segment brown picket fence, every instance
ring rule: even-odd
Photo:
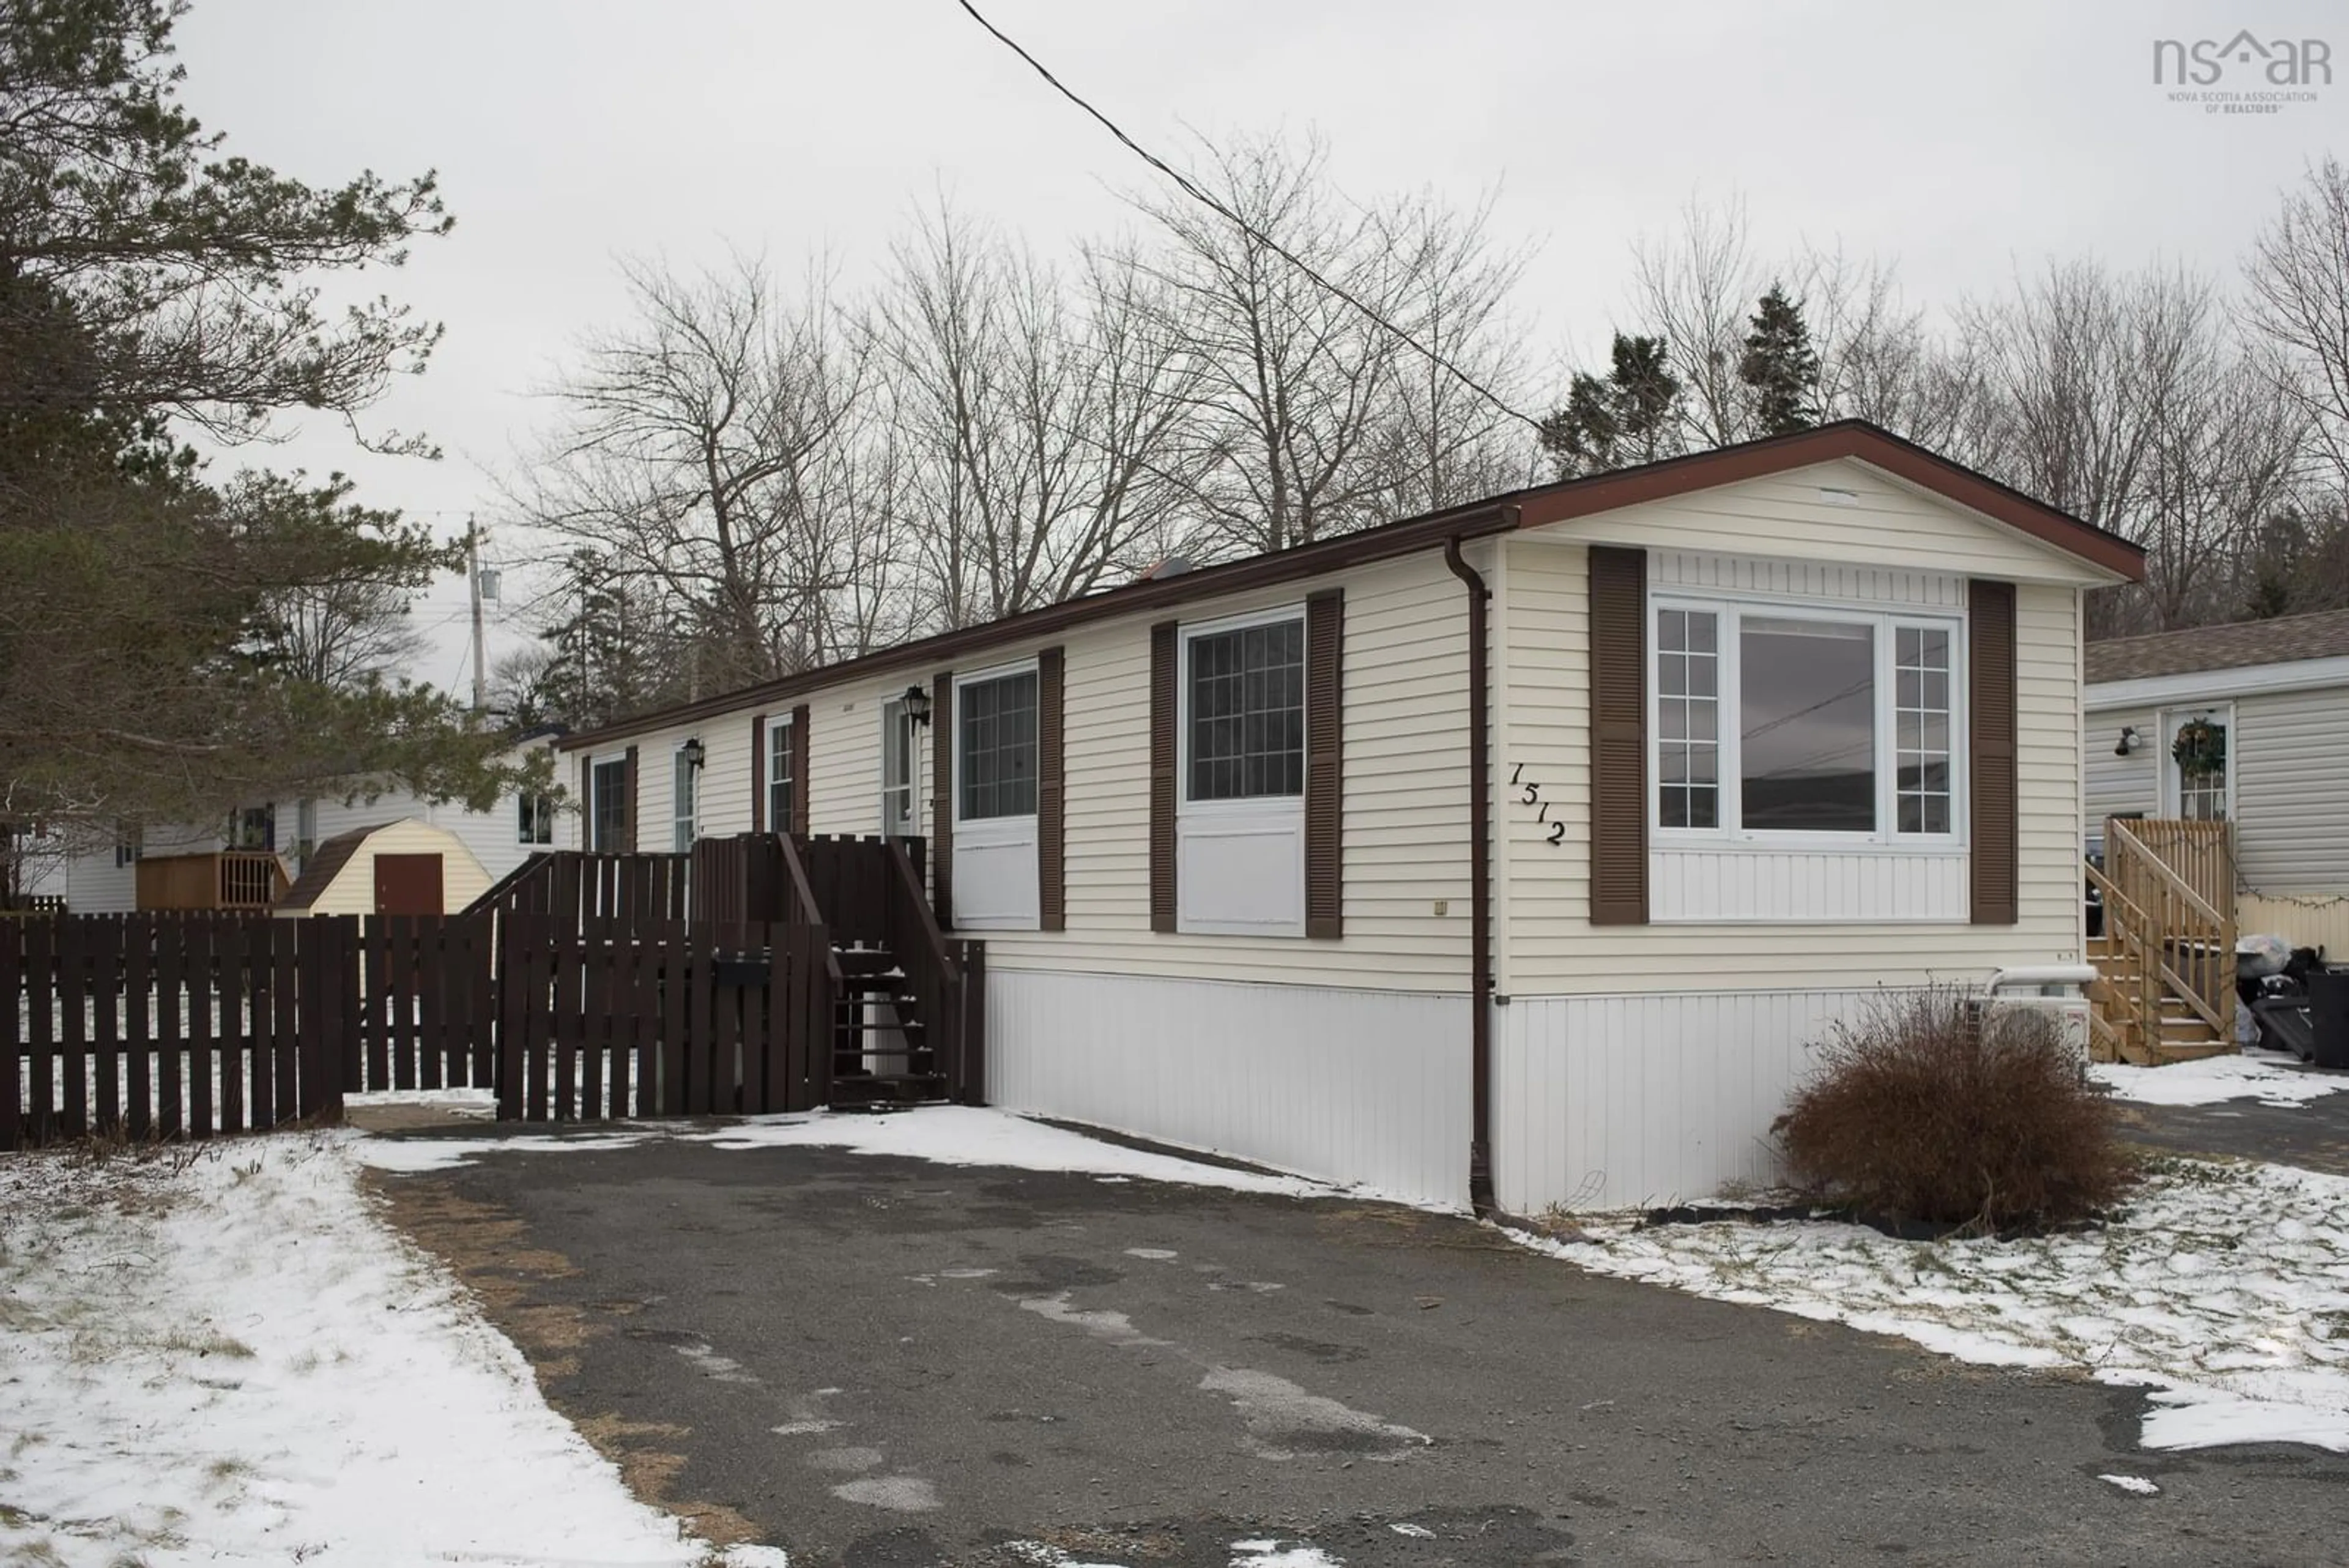
[[[200,1137],[340,1116],[347,1092],[472,1087],[497,1091],[500,1116],[534,1120],[802,1111],[827,1104],[844,1012],[822,926],[647,919],[583,921],[572,916],[512,912],[444,917],[66,916],[0,921],[0,1150],[93,1134],[134,1137]]]
[[[339,1058],[354,1016],[357,922],[168,915],[47,917],[0,922],[0,1149],[90,1134],[137,1138],[191,1137],[263,1129],[300,1118],[329,1119],[339,1114],[344,1080]]]
[[[499,935],[499,1115],[508,1119],[560,1120],[770,1113],[813,1109],[829,1100],[838,999],[827,973],[828,949],[822,928],[805,925],[672,921],[600,929],[508,915]]]

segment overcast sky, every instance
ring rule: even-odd
[[[1667,228],[1691,197],[1742,196],[1764,255],[1806,241],[1898,258],[1912,302],[1987,291],[2051,254],[2091,254],[2122,265],[2163,256],[2229,273],[2281,188],[2349,129],[2349,9],[2335,4],[1641,4],[1257,0],[1142,5],[1101,0],[978,0],[982,11],[1149,147],[1180,152],[1186,125],[1208,131],[1317,129],[1330,140],[1335,179],[1354,192],[1430,185],[1465,202],[1497,186],[1496,231],[1537,244],[1523,293],[1534,341],[1557,358],[1601,345],[1621,312],[1631,240]],[[915,206],[940,188],[1044,250],[1121,222],[1117,194],[1148,171],[946,0],[777,5],[774,0],[200,0],[179,33],[188,104],[239,152],[314,182],[438,169],[458,228],[376,282],[449,327],[430,371],[381,404],[376,423],[430,433],[449,453],[440,463],[367,458],[337,430],[304,431],[267,461],[355,473],[367,501],[429,515],[453,535],[547,410],[530,397],[581,330],[620,316],[614,256],[655,252],[686,264],[761,250],[783,272],[826,253],[853,288]],[[2340,85],[2272,116],[2215,116],[2168,99],[2151,78],[2155,38],[2226,38],[2246,26],[2263,37],[2324,38],[2341,54]],[[453,582],[423,607],[436,623],[463,606]],[[462,660],[444,630],[432,666]]]

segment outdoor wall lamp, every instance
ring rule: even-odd
[[[932,700],[928,691],[920,685],[909,685],[900,699],[909,722],[916,726],[926,725],[930,717]]]
[[[2127,757],[2142,744],[2139,732],[2134,726],[2126,726],[2122,729],[2114,754],[2122,757]]]
[[[701,769],[706,760],[706,748],[698,736],[688,740],[681,748],[681,754],[688,767],[694,770]]]

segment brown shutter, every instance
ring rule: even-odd
[[[623,780],[623,805],[619,814],[622,841],[618,848],[620,853],[636,853],[637,846],[637,822],[639,763],[637,746],[630,745],[626,749]]]
[[[1969,789],[1971,806],[1971,919],[1975,924],[2012,925],[2019,919],[2019,864],[2015,625],[2015,588],[2011,583],[1977,580],[1969,583]]]
[[[1155,932],[1174,932],[1177,923],[1176,875],[1178,624],[1171,621],[1156,624],[1151,628],[1149,893],[1151,929]]]
[[[766,802],[767,718],[762,714],[753,717],[750,734],[750,833],[757,834],[765,832]]]
[[[1593,545],[1588,551],[1591,768],[1590,921],[1599,925],[1644,924],[1649,919],[1645,680],[1646,556],[1640,549]]]
[[[1307,606],[1305,691],[1306,756],[1305,806],[1305,889],[1306,935],[1311,939],[1339,939],[1343,935],[1342,837],[1342,648],[1344,605],[1341,588],[1309,596]]]
[[[792,710],[789,744],[792,768],[790,791],[790,820],[784,829],[802,836],[810,834],[810,760],[811,734],[809,704],[798,704]]]
[[[952,929],[953,826],[953,749],[955,689],[951,671],[939,671],[934,679],[931,726],[933,740],[933,790],[930,852],[934,909],[940,927]]]
[[[1063,649],[1057,647],[1042,649],[1038,656],[1038,865],[1040,930],[1065,931],[1064,870],[1064,825]]]
[[[578,759],[579,788],[578,796],[581,816],[580,833],[577,841],[581,848],[591,851],[598,847],[591,842],[594,818],[591,794],[593,774],[592,753],[582,751]]]

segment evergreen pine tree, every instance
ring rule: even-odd
[[[1681,383],[1668,369],[1666,340],[1659,337],[1628,337],[1618,332],[1613,338],[1610,374],[1605,379],[1582,372],[1573,376],[1566,405],[1544,421],[1539,440],[1563,477],[1573,477],[1655,460],[1676,450]]]
[[[1775,283],[1758,302],[1739,368],[1740,379],[1754,391],[1755,421],[1762,435],[1779,435],[1811,428],[1818,422],[1817,395],[1821,370],[1798,301],[1790,299],[1781,285]]]

